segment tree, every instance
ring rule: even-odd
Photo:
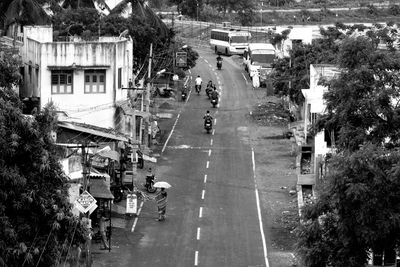
[[[0,90],[4,88],[10,88],[10,89],[18,85],[20,80],[19,67],[20,67],[22,63],[20,60],[18,56],[3,51],[1,52],[0,53]]]
[[[278,59],[273,66],[274,70],[271,74],[275,91],[275,93],[287,96],[295,103],[301,105],[305,101],[300,89],[309,88],[309,64],[336,64],[340,45],[341,41],[347,36],[351,35],[357,30],[364,31],[366,26],[360,25],[347,26],[339,23],[334,27],[320,28],[320,32],[323,38],[313,40],[312,44],[294,43],[288,59]],[[274,35],[271,40],[276,43],[280,39],[284,39],[284,36]]]
[[[235,5],[230,6],[232,9],[237,10],[237,14],[241,25],[246,26],[250,26],[252,25],[254,20],[255,14],[254,10],[255,8],[254,2],[252,0],[248,1],[235,1]]]
[[[6,59],[0,61],[1,70],[7,69],[7,65],[11,65],[10,75],[2,75],[0,79],[1,86],[5,86],[0,90],[0,149],[3,153],[0,153],[0,266],[11,266],[53,266],[67,253],[69,245],[82,243],[86,234],[86,229],[78,219],[71,214],[71,205],[68,201],[68,183],[58,160],[57,149],[51,138],[51,131],[55,126],[55,119],[52,113],[52,108],[48,107],[43,111],[37,112],[31,117],[23,115],[21,111],[22,105],[17,94],[10,88],[10,84],[18,84],[18,79],[14,74],[17,67]]]
[[[336,144],[339,149],[357,150],[364,142],[371,142],[375,144],[385,144],[391,147],[399,145],[400,109],[399,103],[400,91],[399,85],[400,73],[400,57],[395,51],[378,49],[376,40],[367,37],[361,36],[356,38],[348,38],[342,43],[338,59],[338,64],[341,71],[337,78],[325,83],[329,90],[324,96],[327,106],[327,112],[318,120],[317,128],[336,132],[338,136]]]
[[[364,267],[368,259],[368,252],[377,247],[389,251],[399,245],[400,239],[400,197],[398,193],[400,189],[400,155],[399,150],[390,150],[371,144],[367,144],[355,152],[347,151],[333,157],[330,161],[326,182],[322,185],[318,199],[315,203],[303,209],[302,223],[297,230],[298,236],[297,248],[307,266],[313,267],[324,266],[337,266]]]
[[[182,15],[186,15],[190,17],[195,18],[197,19],[197,15],[199,15],[200,18],[201,16],[201,11],[203,7],[203,1],[201,0],[184,0],[180,5],[180,7]]]
[[[22,26],[27,25],[45,25],[50,24],[50,18],[41,6],[36,3],[35,0],[13,0],[8,6],[6,0],[5,7],[7,8],[5,14],[4,27],[6,31],[10,25],[14,23],[17,23]]]

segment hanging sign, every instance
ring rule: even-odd
[[[176,52],[176,66],[179,67],[186,67],[187,65],[187,52]]]
[[[74,203],[76,208],[83,213],[87,213],[90,210],[95,206],[97,201],[95,199],[88,191],[84,191],[76,200]]]

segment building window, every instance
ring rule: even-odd
[[[73,71],[71,70],[53,70],[51,74],[51,82],[52,94],[72,94],[73,92]]]
[[[104,93],[106,92],[105,85],[105,70],[88,70],[86,71],[85,72],[85,93]]]
[[[118,68],[118,87],[119,89],[122,88],[122,68]]]

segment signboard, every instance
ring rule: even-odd
[[[187,52],[176,52],[176,66],[179,67],[186,67],[187,65]]]
[[[83,213],[85,213],[92,209],[96,204],[97,201],[95,199],[89,192],[85,191],[76,199],[75,203],[74,203],[76,208]]]
[[[136,214],[137,212],[137,198],[136,194],[129,194],[127,195],[126,208],[126,213],[129,214]]]

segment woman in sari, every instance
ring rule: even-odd
[[[167,193],[165,190],[165,188],[161,188],[160,192],[156,195],[155,199],[157,202],[158,213],[158,217],[157,221],[164,221],[165,219],[166,214],[167,198]]]

